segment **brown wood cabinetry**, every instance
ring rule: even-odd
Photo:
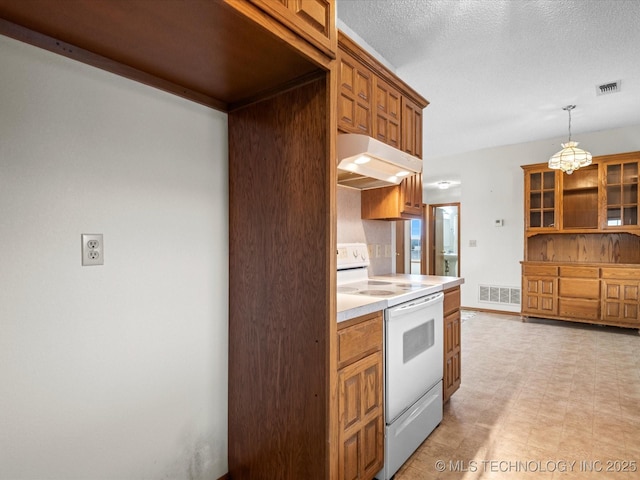
[[[334,57],[337,39],[335,25],[335,2],[331,0],[249,0],[260,8],[271,15],[327,55]]]
[[[340,132],[365,134],[422,159],[422,110],[429,104],[426,100],[343,33],[339,31],[338,42],[339,83],[338,114],[338,128]],[[422,175],[418,174],[404,179],[399,185],[362,191],[362,219],[402,220],[421,217],[422,197]]]
[[[460,302],[460,287],[455,287],[445,291],[443,311],[444,317],[444,353],[443,376],[443,402],[446,402],[451,396],[460,387],[461,381],[461,325]]]
[[[631,158],[611,156],[609,161],[603,165],[603,196],[601,215],[604,229],[611,230],[624,230],[639,228],[638,211],[638,174],[639,160],[638,155],[631,155]]]
[[[399,185],[365,190],[361,191],[361,219],[386,220],[404,220],[414,218],[420,219],[422,212],[422,174],[416,174],[405,179]]]
[[[556,319],[639,328],[640,266],[640,231],[638,221],[638,169],[640,162],[640,152],[594,157],[593,164],[568,175],[548,169],[544,164],[524,166],[525,176],[525,245],[522,269],[523,314]]]
[[[344,132],[364,134],[371,136],[372,129],[371,122],[371,108],[372,74],[369,69],[353,56],[343,51],[339,51],[339,79],[340,85],[338,103],[338,128]]]
[[[544,167],[539,166],[525,170],[525,228],[530,231],[537,231],[539,232],[547,230],[553,231],[558,229],[556,222],[556,213],[558,210],[559,184],[556,180],[557,172]]]
[[[422,174],[416,174],[407,178],[401,182],[400,187],[401,216],[411,216],[417,218],[422,216]]]
[[[584,319],[596,321],[600,316],[600,307],[599,303],[600,293],[599,268],[595,267],[581,266],[568,266],[564,265],[559,267],[558,288],[558,315],[564,317],[579,319]]]
[[[375,118],[373,124],[373,137],[396,148],[400,148],[401,113],[401,99],[400,92],[382,79],[374,77],[374,102],[373,107]]]
[[[612,268],[602,268],[602,278],[601,282],[602,296],[602,315],[603,319],[609,322],[619,323],[640,328],[640,268],[628,268],[623,270]]]
[[[524,265],[523,269],[523,281],[522,290],[523,294],[522,305],[522,312],[534,315],[557,315],[557,266]]]
[[[383,324],[382,311],[338,324],[338,378],[339,390],[338,394],[339,412],[339,467],[338,480],[371,480],[382,469],[384,458],[383,366],[382,353],[382,332]]]
[[[422,108],[407,97],[402,97],[402,143],[401,147],[403,151],[422,159]]]
[[[337,32],[334,24],[335,0],[312,0],[251,1],[237,0],[168,2],[150,2],[146,0],[129,0],[125,2],[95,2],[77,1],[53,2],[0,0],[0,33],[188,99],[226,112],[286,90],[321,72],[333,68],[330,64],[335,57]],[[320,11],[326,7],[328,47],[320,49],[310,38],[321,33],[312,26],[313,22],[322,23]]]
[[[339,96],[338,107],[338,128],[340,132],[366,134],[422,159],[422,110],[429,104],[425,99],[376,59],[364,50],[344,33],[338,31]]]

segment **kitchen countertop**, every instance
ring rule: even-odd
[[[378,311],[384,310],[387,306],[387,300],[379,298],[337,293],[337,321],[340,322]],[[464,283],[464,278],[460,277],[438,276],[407,274],[389,274],[370,277],[377,279],[387,279],[397,281],[417,282],[436,287],[429,292],[433,293],[455,287]]]
[[[337,322],[341,322],[371,313],[383,310],[387,307],[387,302],[385,299],[340,293],[337,293]]]
[[[464,277],[440,276],[429,275],[407,274],[387,274],[383,275],[375,276],[375,278],[382,279],[388,279],[396,281],[401,280],[409,282],[415,282],[434,285],[442,285],[442,290],[446,290],[464,284]]]

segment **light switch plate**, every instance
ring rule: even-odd
[[[81,234],[82,245],[81,249],[82,255],[82,265],[85,266],[104,265],[104,253],[103,234]]]

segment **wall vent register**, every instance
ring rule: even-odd
[[[621,90],[621,80],[616,81],[598,85],[596,87],[596,93],[598,96],[607,94],[616,93]]]
[[[487,285],[480,285],[479,288],[478,302],[506,304],[520,305],[521,301],[521,289],[517,287],[493,286]]]

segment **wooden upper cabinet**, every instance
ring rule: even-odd
[[[422,108],[414,102],[404,96],[402,99],[402,140],[401,149],[405,152],[422,159]]]
[[[249,0],[254,4],[275,18],[330,57],[334,59],[337,46],[337,31],[335,27],[335,0]]]
[[[630,158],[621,157],[620,159],[614,159],[604,162],[602,166],[603,188],[603,195],[601,212],[602,224],[602,229],[611,230],[620,230],[635,229],[639,227],[638,214],[639,199],[638,194],[638,174],[640,159],[640,155],[632,154]]]
[[[559,203],[558,205],[560,184],[556,177],[560,174],[556,170],[551,170],[543,166],[538,165],[532,168],[525,166],[524,180],[525,202],[525,230],[534,232],[551,231],[556,231],[559,227],[558,219]]]
[[[382,142],[418,157],[422,159],[422,111],[429,102],[346,35],[339,31],[338,36],[339,89],[338,112],[338,129],[344,133],[355,133],[366,134]]]
[[[361,48],[342,32],[338,32],[339,93],[338,98],[338,130],[343,133],[355,133],[368,135],[384,143],[422,159],[422,111],[429,103],[421,96],[381,63]],[[417,174],[406,178],[398,185],[361,191],[362,219],[401,220],[414,218],[420,219],[422,215],[422,174]]]
[[[591,165],[575,171],[570,175],[548,168],[546,164],[539,164],[523,166],[525,177],[525,230],[528,235],[533,235],[557,232],[562,233],[599,233],[613,231],[640,234],[638,178],[640,167],[640,152],[627,153],[595,157]]]
[[[421,174],[416,174],[405,179],[399,185],[365,190],[361,191],[361,219],[384,220],[397,220],[422,219],[422,178]]]
[[[0,0],[0,34],[16,39],[219,110],[228,112],[271,97],[300,83],[305,83],[315,76],[322,77],[331,70],[337,44],[337,31],[335,27],[335,0],[280,0],[155,1],[141,0],[115,1],[27,1]]]
[[[372,73],[368,68],[347,52],[339,51],[339,74],[338,125],[339,130],[350,133],[357,133],[371,136],[372,131],[371,124]]]
[[[373,137],[396,148],[400,148],[401,96],[399,91],[380,78],[375,77],[374,80],[374,102]]]

